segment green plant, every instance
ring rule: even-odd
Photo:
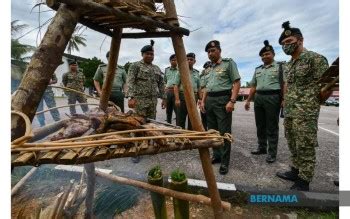
[[[186,180],[186,176],[184,172],[183,172],[178,169],[174,170],[171,174],[171,180],[175,182],[184,182],[182,181]]]
[[[157,179],[161,177],[162,176],[162,172],[159,165],[158,165],[154,167],[149,171],[148,175],[150,178]]]

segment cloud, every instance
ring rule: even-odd
[[[291,26],[300,28],[304,36],[304,44],[307,49],[323,54],[331,63],[339,54],[339,5],[338,1],[321,0],[317,1],[293,0],[271,0],[267,1],[249,0],[230,0],[226,1],[196,0],[189,1],[181,0],[176,0],[177,12],[180,16],[180,25],[192,31],[189,37],[184,37],[186,51],[197,53],[197,69],[201,69],[203,64],[207,59],[207,55],[203,49],[209,40],[216,39],[220,41],[223,49],[222,57],[231,57],[236,61],[243,81],[250,81],[256,67],[262,63],[258,54],[263,45],[263,41],[267,38],[274,47],[276,52],[275,59],[281,61],[289,60],[288,56],[284,55],[278,43],[278,39],[282,31],[281,24],[287,20],[291,21]],[[105,53],[109,50],[110,38],[89,29],[84,32],[87,41],[88,47],[81,47],[79,52],[74,51],[75,55],[90,58],[95,56],[105,61]],[[29,12],[36,2],[32,0],[25,0],[21,1],[12,1],[12,20],[18,19],[34,28],[38,26],[38,7],[31,13]],[[127,39],[122,40],[119,63],[123,64],[129,61],[136,61],[140,59],[140,50],[142,46],[149,43],[149,39]],[[155,45],[156,53],[155,63],[164,69],[168,64],[168,57],[174,53],[171,40],[166,38],[158,38]],[[22,38],[21,42],[36,46],[37,30],[27,36]],[[42,12],[41,17],[41,23],[54,16],[54,12]],[[48,10],[47,6],[42,6],[41,10]]]

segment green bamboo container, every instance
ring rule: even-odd
[[[189,202],[187,201],[174,198],[173,199],[174,211],[174,215],[175,219],[189,219]],[[179,182],[171,180],[170,187],[172,189],[176,191],[185,192],[187,192],[188,188],[188,184],[187,179],[184,180],[180,182]]]
[[[167,219],[167,212],[166,207],[165,196],[158,193],[152,192],[151,193],[151,198],[155,216],[155,219]],[[154,185],[163,187],[163,176],[162,176],[158,178],[153,178],[149,176],[148,177],[148,183]]]

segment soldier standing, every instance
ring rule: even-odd
[[[162,98],[162,103],[161,103],[163,110],[166,106],[165,96],[164,89],[164,82],[162,77],[160,68],[156,65],[152,64],[154,57],[154,50],[153,46],[155,41],[151,40],[151,45],[144,46],[141,50],[142,60],[131,64],[128,71],[127,80],[127,84],[128,88],[127,95],[129,99],[128,104],[129,108],[135,108],[136,113],[143,117],[152,119],[156,119],[156,115],[157,99],[158,97]],[[138,155],[132,159],[134,163],[138,163],[140,159]]]
[[[78,67],[77,63],[74,59],[73,61],[69,61],[69,65],[70,71],[64,74],[63,73],[62,80],[63,84],[65,87],[73,89],[82,92],[84,92],[84,85],[85,77],[83,73],[79,71],[78,72]],[[66,93],[68,97],[68,104],[75,104],[77,100],[80,103],[87,103],[87,99],[81,94],[76,93],[71,91],[67,91]],[[77,114],[76,113],[76,111],[75,106],[70,106],[70,111],[71,115]],[[88,106],[86,105],[81,105],[81,107],[84,113],[88,111]]]
[[[226,133],[231,133],[232,119],[232,113],[240,87],[240,76],[235,62],[229,58],[221,58],[221,49],[219,41],[213,40],[206,45],[205,49],[211,62],[207,79],[205,81],[205,89],[201,103],[201,110],[207,114],[208,129],[214,129],[219,131],[222,136]],[[212,164],[221,163],[219,171],[222,175],[227,174],[230,161],[231,144],[229,141],[225,140],[224,146],[219,149],[213,149],[213,153]]]
[[[316,160],[315,148],[318,144],[317,140],[318,120],[320,108],[320,101],[325,99],[331,94],[328,92],[321,92],[321,85],[318,81],[328,67],[327,59],[323,56],[317,53],[308,50],[303,47],[303,36],[299,28],[291,28],[288,21],[281,25],[284,29],[279,39],[281,45],[283,50],[286,54],[291,56],[291,60],[286,64],[287,86],[285,97],[285,120],[284,118],[285,134],[289,149],[291,153],[292,166],[290,171],[284,172],[279,172],[275,175],[283,179],[294,181],[294,185],[290,188],[296,190],[309,191],[309,184],[313,178]]]
[[[126,82],[126,73],[125,69],[121,66],[118,65],[116,70],[112,87],[111,94],[109,100],[111,101],[121,108],[121,111],[124,112],[124,94]],[[93,78],[95,87],[100,97],[102,94],[102,89],[101,87],[107,74],[107,64],[102,64],[100,65],[99,65]],[[107,52],[106,57],[108,61],[109,56],[109,52]]]
[[[169,57],[170,64],[171,66],[166,68],[165,71],[164,78],[166,97],[166,109],[167,123],[171,123],[172,121],[172,115],[174,110],[176,118],[177,114],[175,104],[174,88],[175,80],[177,73],[178,73],[177,62],[175,54],[174,54]]]
[[[201,88],[199,92],[199,96],[198,103],[199,107],[200,107],[203,96],[203,93],[205,89],[205,81],[208,76],[209,71],[208,70],[210,66],[211,61],[207,61],[203,66],[203,69],[200,75],[200,82]],[[209,129],[208,128],[207,126],[207,122],[206,113],[201,111],[200,111],[200,113],[202,124],[205,130]]]
[[[52,108],[56,107],[56,103],[54,97],[54,93],[51,87],[47,87],[40,102],[38,106],[37,111],[42,111],[44,107],[44,100],[48,108]],[[60,119],[60,115],[58,109],[54,109],[50,110],[51,115],[55,121],[59,121]],[[37,115],[37,116],[40,126],[45,126],[45,118],[44,113],[41,113]],[[51,79],[50,80],[49,85],[54,84],[56,84],[58,79],[57,78],[55,74],[53,74]]]
[[[266,39],[264,42],[264,47],[260,50],[259,55],[264,63],[256,68],[251,83],[250,92],[245,104],[245,108],[248,112],[250,108],[250,102],[254,96],[254,110],[258,141],[258,146],[257,150],[251,152],[252,154],[257,155],[269,153],[266,159],[266,162],[271,163],[275,162],[277,153],[279,130],[279,114],[282,102],[283,102],[283,90],[284,86],[283,75],[283,63],[279,63],[274,60],[275,53],[273,48]]]
[[[177,108],[177,120],[176,125],[180,126],[184,129],[185,129],[186,121],[186,117],[188,120],[188,130],[192,130],[192,128],[190,120],[188,116],[184,94],[184,90],[181,82],[180,75],[181,74],[177,73],[174,85],[175,100],[175,104]],[[198,92],[200,88],[200,86],[199,71],[193,68],[193,66],[196,62],[195,55],[194,53],[188,53],[187,55],[187,59],[189,66],[191,79],[191,83],[194,93],[196,103],[198,99]]]

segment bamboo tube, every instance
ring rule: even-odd
[[[104,172],[96,171],[96,175],[110,180],[114,182],[133,186],[157,193],[187,201],[200,203],[211,206],[212,205],[211,200],[211,199],[203,195],[197,195],[180,192],[165,188],[156,186],[143,182],[127,178],[117,176],[103,173]],[[223,209],[229,211],[231,207],[231,204],[227,202],[221,201],[221,205]]]
[[[153,192],[151,192],[151,196],[152,204],[155,216],[155,219],[167,219],[167,212],[166,205],[165,196],[161,194]],[[163,176],[157,179],[153,178],[152,179],[149,175],[148,177],[148,182],[151,186],[152,185],[160,187],[163,187]]]

